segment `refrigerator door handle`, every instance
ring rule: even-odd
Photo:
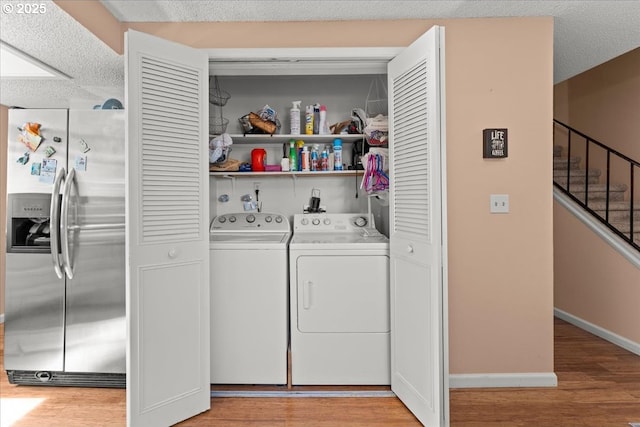
[[[75,180],[75,170],[73,167],[68,173],[64,187],[62,201],[60,225],[61,248],[62,256],[62,261],[64,269],[68,278],[73,280],[73,267],[70,252],[69,240],[68,236],[69,226],[68,218],[69,214],[69,205],[70,197],[76,183]]]
[[[60,189],[64,181],[66,173],[65,169],[61,168],[54,182],[54,183],[51,195],[50,212],[50,242],[52,259],[55,272],[59,279],[63,279],[64,275],[58,250],[60,246],[59,241],[60,217]]]

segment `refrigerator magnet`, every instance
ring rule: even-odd
[[[77,155],[75,158],[75,162],[74,167],[77,171],[86,171],[87,160],[87,156]]]
[[[44,153],[47,158],[51,157],[56,151],[52,146],[47,146],[46,150],[45,148],[45,153]]]
[[[83,153],[87,153],[91,149],[88,145],[85,140],[81,138],[79,142],[82,148]]]
[[[30,158],[29,152],[25,152],[22,156],[17,159],[17,163],[21,164],[22,165],[26,165],[29,161],[29,156]]]
[[[41,163],[33,163],[31,167],[31,175],[35,175],[38,176],[41,174]]]
[[[53,159],[43,159],[41,167],[40,177],[39,181],[43,183],[51,184],[54,182],[57,166],[57,160]]]

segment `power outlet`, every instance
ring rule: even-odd
[[[490,213],[509,213],[509,195],[505,194],[491,194],[490,197]]]

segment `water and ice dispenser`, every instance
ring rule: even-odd
[[[7,253],[50,253],[50,214],[51,194],[29,193],[8,194],[7,217]]]

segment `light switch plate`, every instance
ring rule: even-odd
[[[509,213],[509,194],[491,194],[490,197],[490,213]]]

